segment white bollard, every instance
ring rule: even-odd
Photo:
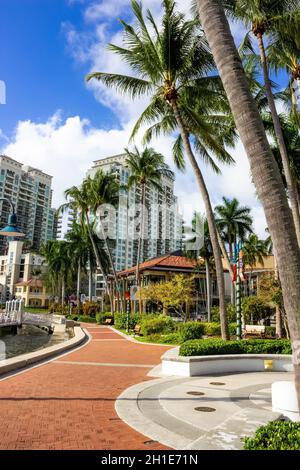
[[[299,410],[296,390],[295,383],[291,381],[280,381],[272,384],[272,407],[273,411],[280,412],[285,416],[289,418],[291,421],[300,422],[300,414]]]

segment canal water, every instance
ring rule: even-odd
[[[72,333],[68,330],[64,333],[54,334],[49,334],[45,331],[37,327],[28,325],[23,325],[22,328],[18,329],[16,334],[6,333],[2,332],[0,336],[0,361],[23,354],[28,353],[66,341],[72,337]]]

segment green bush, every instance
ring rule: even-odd
[[[205,322],[204,324],[203,322],[204,328],[204,333],[202,334],[209,336],[220,336],[221,334],[221,327],[219,323],[211,322],[209,323]]]
[[[242,301],[242,312],[245,319],[246,324],[248,324],[253,321],[253,322],[257,322],[264,319],[268,318],[273,314],[273,309],[264,300],[259,297],[255,296],[250,296],[248,297],[244,297]]]
[[[220,339],[208,339],[204,340],[190,340],[181,345],[180,350],[180,356],[191,356],[235,354],[291,354],[291,345],[289,340],[255,340],[233,341],[227,341]]]
[[[237,326],[236,323],[230,323],[229,326],[229,332],[230,336],[235,336],[236,334],[236,330]]]
[[[265,329],[265,333],[266,337],[272,338],[276,338],[276,328],[271,326],[266,326]]]
[[[190,321],[191,322],[182,323],[179,325],[178,330],[181,338],[183,342],[194,339],[199,339],[203,337],[204,331],[205,323],[196,322]]]
[[[231,323],[235,322],[236,318],[236,313],[234,305],[230,304],[227,304],[226,309],[228,321]],[[211,321],[214,323],[220,323],[220,317],[219,308],[218,306],[214,306],[211,310]]]
[[[114,316],[114,323],[116,327],[116,328],[123,329],[127,329],[127,313],[115,313]],[[141,321],[141,317],[137,314],[130,314],[129,317],[129,329],[133,329],[138,323],[139,325]]]
[[[86,303],[82,304],[83,315],[86,316],[95,317],[97,312],[99,312],[100,308],[99,304],[92,302],[84,302]]]
[[[78,317],[78,321],[80,322],[91,323],[96,323],[96,322],[95,318],[89,316],[81,315]]]
[[[157,317],[148,319],[145,315],[142,319],[141,324],[141,333],[145,336],[156,334],[161,334],[165,333],[165,334],[173,332],[176,328],[175,322],[169,317],[165,315],[160,315]]]
[[[256,432],[254,437],[248,437],[243,439],[244,443],[244,450],[300,450],[300,422],[280,421],[273,421],[264,426],[259,427]]]
[[[112,320],[111,324],[113,324],[113,316],[111,312],[101,312],[96,314],[96,320],[98,324],[105,324],[105,320],[110,319]]]
[[[176,345],[182,343],[181,337],[179,333],[170,333],[166,335],[157,334],[153,334],[142,338],[146,342],[150,342],[162,344],[169,344]]]

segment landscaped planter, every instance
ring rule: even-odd
[[[293,372],[292,356],[280,354],[254,354],[224,355],[202,356],[179,356],[179,348],[175,348],[166,352],[162,357],[162,373],[166,375],[181,376],[186,377],[207,375],[220,373],[241,372],[261,372],[265,371],[286,372]]]

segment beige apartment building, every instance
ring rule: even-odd
[[[33,306],[46,307],[49,302],[49,297],[41,279],[41,274],[47,269],[44,263],[43,257],[34,253],[23,252],[23,241],[10,241],[8,245],[8,250],[7,255],[0,256],[0,298],[2,303],[13,298],[23,298],[25,306]]]

